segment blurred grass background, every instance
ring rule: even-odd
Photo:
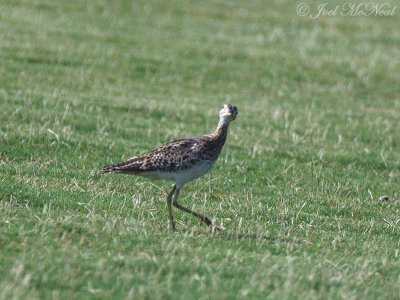
[[[284,1],[26,1],[0,2],[0,244],[0,298],[5,299],[35,298],[220,299],[228,298],[315,299],[396,299],[400,298],[399,139],[400,80],[399,73],[400,49],[399,10],[391,17],[300,17],[295,11],[300,2]],[[143,153],[161,142],[210,132],[217,123],[219,106],[226,101],[239,107],[239,116],[231,126],[227,143],[212,173],[184,187],[181,202],[210,216],[227,229],[223,235],[215,236],[190,216],[175,210],[178,232],[169,232],[165,197],[171,185],[133,177],[92,175],[100,166]],[[388,203],[379,203],[376,198],[385,194],[392,196]],[[307,2],[314,14],[319,2]],[[331,1],[329,7],[344,3]],[[392,8],[397,2],[387,1]]]

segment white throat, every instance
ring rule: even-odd
[[[219,125],[229,125],[230,121],[228,117],[222,116],[220,116],[219,123]]]

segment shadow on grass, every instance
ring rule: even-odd
[[[241,233],[227,233],[222,235],[221,234],[221,238],[225,238],[231,240],[236,239],[234,240],[249,241],[267,241],[276,244],[284,243],[285,244],[294,244],[298,245],[305,244],[305,241],[303,241],[293,238],[289,238],[277,236],[272,236],[263,234]]]

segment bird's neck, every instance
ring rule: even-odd
[[[224,120],[220,120],[216,128],[212,134],[211,135],[212,138],[222,143],[222,145],[225,143],[227,136],[228,131],[229,123]]]
[[[214,132],[208,135],[209,143],[208,141],[208,146],[212,148],[212,156],[211,160],[216,160],[221,152],[222,149],[226,141],[228,132],[229,122],[223,122],[227,120],[220,120]]]

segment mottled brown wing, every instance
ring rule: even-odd
[[[170,171],[183,170],[189,168],[202,159],[208,159],[199,154],[203,152],[205,144],[203,140],[198,138],[191,138],[189,139],[183,139],[174,141],[164,144],[153,150],[143,156],[144,160],[141,169],[144,171]]]
[[[207,151],[204,151],[206,144],[204,140],[200,138],[192,138],[188,139],[177,140],[164,144],[141,156],[131,158],[126,161],[106,166],[100,171],[103,173],[109,173],[111,172],[140,174],[141,172],[156,171],[172,171],[183,170],[191,167],[200,160],[207,160],[208,158]]]

